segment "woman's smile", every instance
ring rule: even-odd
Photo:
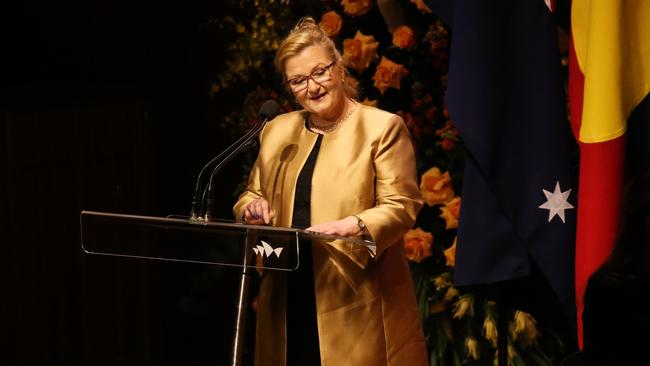
[[[322,93],[312,96],[309,97],[310,100],[314,102],[319,102],[323,100],[327,94],[326,90],[325,92],[324,90]]]

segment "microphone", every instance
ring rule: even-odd
[[[190,220],[201,220],[208,221],[212,207],[212,184],[213,178],[220,169],[229,161],[247,148],[251,146],[254,139],[262,130],[267,122],[273,119],[280,111],[280,106],[275,100],[267,100],[261,106],[255,123],[252,128],[236,141],[215,157],[203,166],[197,178],[194,191],[192,198],[192,205],[190,215]],[[210,176],[209,182],[205,189],[201,198],[201,207],[207,196],[207,203],[205,213],[205,218],[200,218],[203,214],[202,210],[197,210],[198,199],[201,186],[201,180],[207,169],[216,164]]]

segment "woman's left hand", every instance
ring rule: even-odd
[[[360,229],[358,223],[358,219],[353,216],[349,216],[343,219],[315,225],[308,228],[306,230],[319,233],[331,235],[335,235],[345,237],[357,236],[360,235]]]

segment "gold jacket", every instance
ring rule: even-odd
[[[322,366],[428,366],[426,348],[415,299],[412,279],[403,253],[402,236],[412,226],[423,203],[418,189],[413,148],[407,128],[400,117],[375,108],[359,105],[357,110],[333,132],[324,135],[312,176],[311,207],[312,225],[356,215],[364,221],[377,246],[375,256],[366,247],[346,245],[336,242],[313,243],[313,263],[317,320]],[[318,137],[305,127],[306,112],[298,111],[278,116],[267,125],[260,136],[261,146],[257,160],[251,172],[247,188],[234,206],[235,216],[240,219],[247,204],[260,197],[267,199],[276,215],[273,226],[291,226],[296,180]],[[286,353],[286,273],[265,270],[262,276],[258,301],[256,352],[256,366],[284,366]]]

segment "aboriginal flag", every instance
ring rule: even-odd
[[[571,11],[571,33],[572,37],[569,67],[569,87],[571,123],[580,146],[579,207],[578,211],[575,273],[579,339],[582,347],[582,331],[581,316],[583,308],[583,297],[589,276],[609,257],[617,237],[621,203],[627,122],[634,110],[647,96],[650,91],[650,1],[644,0],[606,1],[586,0],[573,0]]]

